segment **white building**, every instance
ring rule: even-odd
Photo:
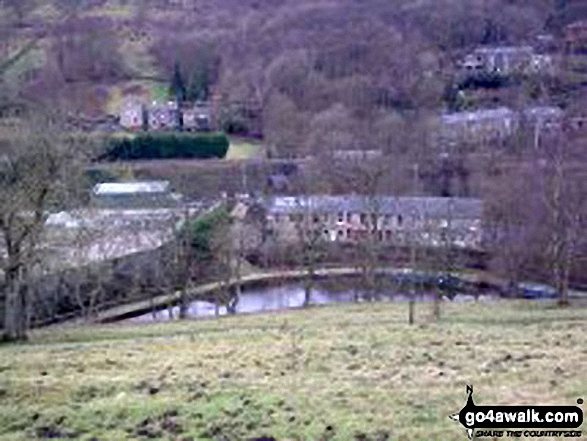
[[[182,197],[171,191],[170,183],[167,181],[144,181],[142,182],[104,183],[96,184],[92,192],[92,202],[94,206],[101,208],[127,209],[136,208],[170,208],[178,205]]]

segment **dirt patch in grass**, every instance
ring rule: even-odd
[[[155,417],[148,417],[139,423],[133,432],[133,436],[142,439],[149,439],[166,437],[179,435],[183,432],[183,428],[177,421],[178,412],[173,409]]]

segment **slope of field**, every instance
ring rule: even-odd
[[[264,437],[282,440],[466,440],[463,429],[447,417],[465,405],[465,384],[474,384],[477,404],[575,404],[577,399],[587,397],[587,342],[587,309],[559,310],[548,304],[513,303],[446,305],[441,324],[430,324],[431,305],[418,305],[419,323],[411,327],[405,324],[407,304],[354,305],[266,315],[143,326],[120,324],[110,326],[46,330],[35,333],[29,345],[0,347],[0,439],[23,440],[63,437],[90,440],[164,439],[183,440],[239,440]]]

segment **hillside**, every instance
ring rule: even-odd
[[[446,91],[454,73],[455,63],[467,51],[479,45],[535,44],[537,36],[547,33],[559,38],[563,24],[587,16],[583,1],[431,0],[416,2],[406,0],[357,2],[353,0],[330,2],[279,0],[5,0],[0,7],[0,70],[3,82],[3,94],[15,94],[24,98],[45,101],[85,115],[117,114],[124,95],[138,95],[150,99],[166,99],[175,70],[181,74],[182,93],[189,99],[207,99],[214,95],[225,102],[257,102],[264,110],[263,129],[272,145],[291,154],[324,144],[319,135],[326,129],[342,131],[337,143],[355,147],[374,142],[402,144],[380,128],[388,127],[388,132],[409,132],[399,121],[406,110],[437,111],[447,105]],[[223,121],[234,128],[242,123],[243,115],[234,110],[225,114]],[[376,127],[378,138],[365,138]]]
[[[0,347],[0,439],[14,440],[62,438],[89,440],[166,439],[183,440],[242,440],[247,439],[310,440],[465,440],[464,429],[447,417],[465,405],[465,384],[474,384],[478,404],[533,404],[572,405],[587,393],[584,377],[587,361],[583,335],[587,332],[587,309],[554,309],[545,304],[517,303],[497,304],[446,305],[441,324],[427,324],[432,305],[418,305],[418,326],[406,326],[407,304],[352,305],[256,316],[153,325],[119,325],[35,331],[30,345]]]

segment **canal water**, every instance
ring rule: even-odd
[[[235,308],[236,314],[254,313],[299,308],[304,305],[305,292],[304,283],[300,282],[288,282],[275,286],[265,286],[245,287]],[[311,293],[311,305],[323,305],[353,302],[357,299],[364,299],[370,297],[359,285],[348,280],[344,281],[339,280],[335,283],[325,280],[320,280],[315,283]],[[216,310],[214,303],[203,301],[194,301],[189,304],[187,312],[188,318],[202,318],[215,316]],[[380,287],[377,293],[377,301],[389,301],[400,302],[409,300],[409,295],[407,291],[391,287]],[[166,321],[170,319],[169,308],[129,319],[134,322]],[[417,294],[417,301],[432,301],[436,294],[432,291],[425,291]],[[474,301],[473,296],[467,296],[459,295],[457,301]],[[179,314],[179,307],[175,306],[171,310],[173,318],[177,318]],[[228,311],[225,306],[220,306],[219,315],[227,315]],[[499,298],[498,294],[485,293],[483,298]]]

